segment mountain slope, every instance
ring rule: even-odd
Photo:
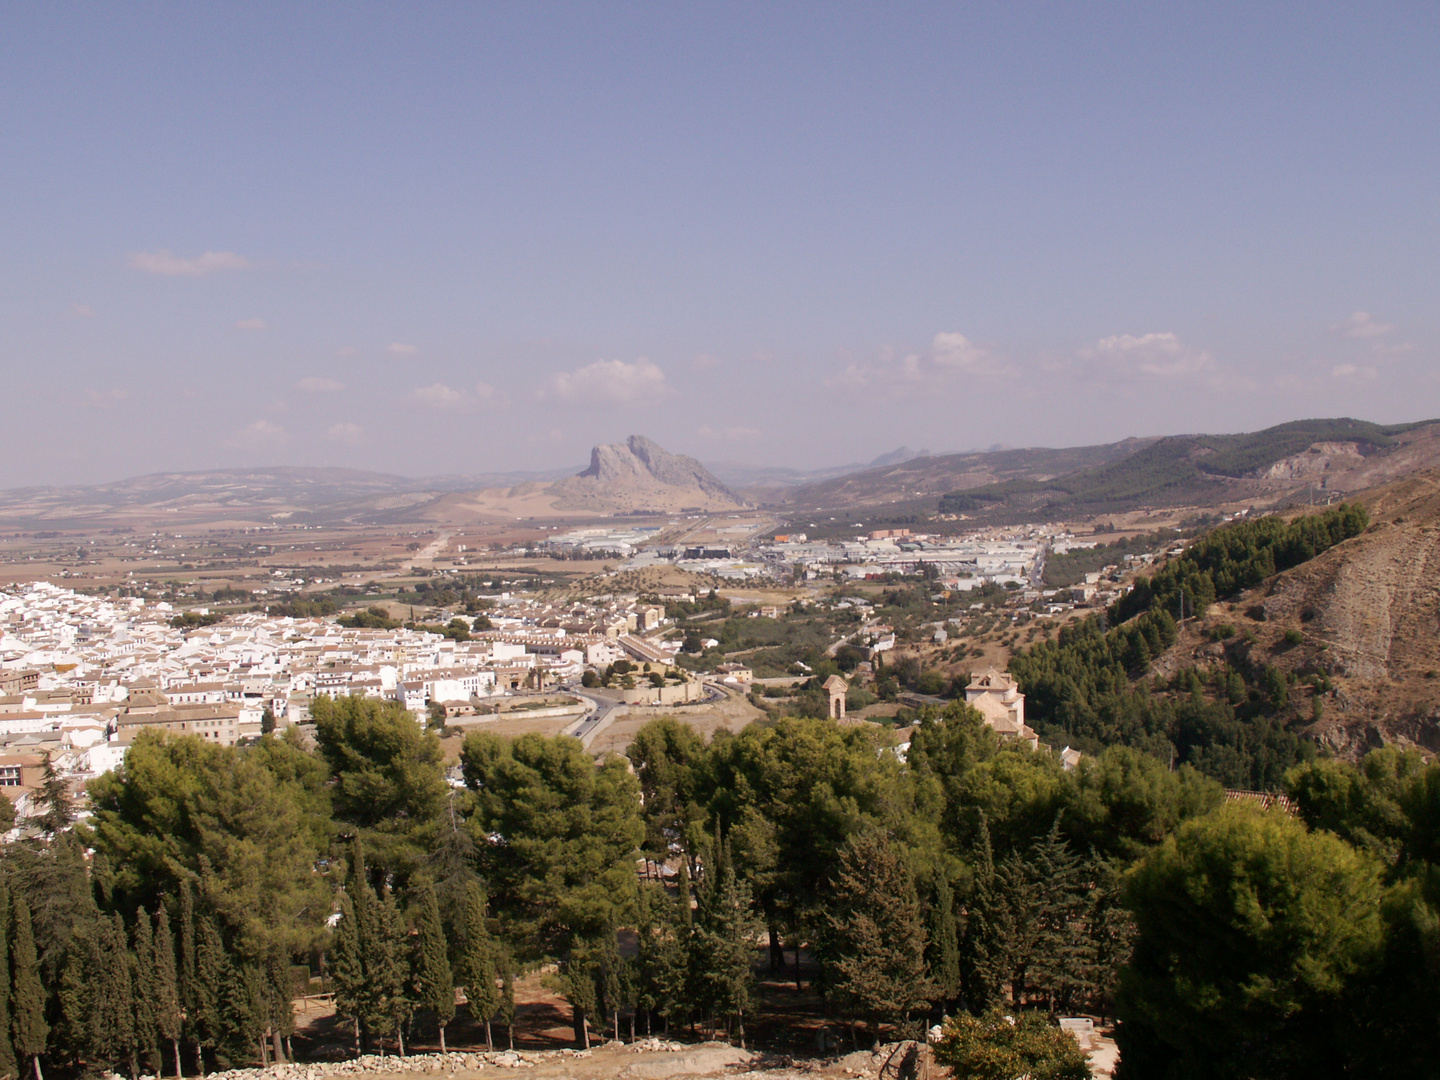
[[[1062,449],[1036,448],[915,457],[898,463],[871,468],[800,487],[778,497],[798,512],[832,508],[882,505],[927,497],[933,507],[935,498],[958,488],[981,487],[1013,481],[1045,480],[1126,458],[1156,440],[1150,439],[1128,439],[1114,444]]]
[[[952,491],[939,500],[939,511],[997,520],[1042,520],[1122,512],[1143,507],[1208,506],[1247,501],[1276,503],[1303,492],[1355,491],[1440,461],[1440,426],[1433,421],[1387,427],[1343,418],[1299,421],[1247,434],[1174,436],[1158,439],[1122,458],[1047,479],[1025,477]]]
[[[1187,624],[1176,644],[1155,669],[1164,675],[1185,664],[1213,662],[1227,656],[1252,664],[1269,663],[1299,677],[1324,677],[1331,687],[1316,695],[1320,708],[1303,730],[1349,757],[1381,743],[1398,742],[1440,751],[1440,470],[1428,470],[1354,496],[1369,510],[1373,523],[1365,532],[1213,610],[1203,622]],[[1206,630],[1227,624],[1235,627],[1236,635],[1219,642],[1208,641]]]

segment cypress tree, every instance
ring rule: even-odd
[[[458,958],[456,973],[464,989],[472,1020],[484,1019],[487,1049],[493,1049],[492,1021],[501,1004],[501,997],[496,985],[495,949],[487,927],[485,895],[478,883],[472,882],[467,886],[461,924],[461,952]]]
[[[374,959],[368,966],[374,1028],[381,1034],[394,1032],[397,1039],[397,1049],[401,1057],[405,1056],[403,1026],[413,1006],[407,991],[409,980],[406,926],[393,894],[386,885],[374,913],[374,943],[368,954]]]
[[[689,947],[692,984],[697,1001],[708,1011],[736,1021],[740,1045],[744,1047],[744,1016],[751,1003],[753,978],[753,952],[751,938],[761,928],[751,911],[751,897],[748,885],[735,876],[729,857],[728,843],[716,841],[714,865],[708,869],[700,891]]]
[[[195,1047],[196,1066],[200,1076],[204,1076],[203,1048],[198,1023],[200,1004],[197,989],[198,966],[197,961],[197,945],[193,893],[188,877],[181,877],[180,884],[179,962],[178,986],[180,1003],[186,1018],[185,1026],[189,1031]]]
[[[455,989],[434,885],[427,880],[421,885],[417,916],[416,954],[413,963],[415,974],[415,1002],[434,1011],[437,1022],[441,1054],[446,1053],[445,1034],[446,1027],[455,1014]]]
[[[695,996],[692,991],[690,947],[694,924],[689,857],[681,857],[675,903],[669,907],[667,925],[663,929],[655,975],[658,994],[667,1032],[672,1021],[679,1023],[692,1016]]]
[[[267,1063],[264,1040],[265,1016],[267,1011],[265,979],[262,969],[252,960],[235,958],[226,964],[227,988],[221,997],[224,1037],[223,1044],[228,1058],[234,1051],[243,1052],[248,1058],[259,1045],[259,1058],[262,1069]]]
[[[657,927],[651,973],[658,1010],[663,1015],[667,1034],[672,1022],[681,1024],[691,1015],[693,998],[691,991],[689,952],[693,918],[690,906],[688,868],[682,859],[678,897],[674,904],[656,898],[656,905],[662,916]]]
[[[154,955],[153,963],[156,1024],[159,1034],[172,1044],[176,1080],[181,1078],[180,1038],[183,1031],[183,1017],[180,1002],[174,942],[165,906],[161,905],[158,911],[153,943]]]
[[[1032,845],[1027,866],[1029,882],[1028,895],[1032,898],[1035,912],[1035,948],[1028,965],[1033,989],[1047,995],[1052,1013],[1058,1008],[1068,1008],[1073,998],[1085,988],[1085,973],[1094,963],[1094,950],[1085,919],[1087,904],[1088,876],[1080,858],[1060,834],[1058,817],[1047,834]]]
[[[328,965],[337,1012],[351,1017],[353,1023],[356,1057],[362,1054],[362,1025],[365,1009],[366,984],[364,954],[358,915],[351,897],[343,892],[339,898],[340,916],[334,927]]]
[[[683,934],[687,935],[693,925],[694,919],[692,904],[692,881],[687,858],[682,857],[680,867],[677,897],[677,909],[679,916],[678,926]]]
[[[934,990],[927,976],[925,961],[926,934],[912,876],[887,835],[874,831],[853,836],[841,851],[832,911],[827,915],[827,967],[839,997],[872,1023],[877,1043],[880,1021],[901,1021],[927,1003]]]
[[[636,960],[636,1007],[645,1011],[647,1036],[651,1034],[652,1016],[659,1009],[662,998],[662,980],[661,973],[664,944],[663,928],[657,919],[657,911],[663,909],[664,901],[662,887],[650,880],[641,885],[637,898],[637,928],[638,946]]]
[[[232,985],[230,968],[221,937],[210,915],[196,916],[195,977],[192,993],[193,1007],[193,1019],[191,1025],[197,1048],[197,1059],[202,1077],[204,1073],[203,1061],[206,1048],[213,1050],[222,1045],[227,1034],[222,1002],[220,993]]]
[[[953,893],[943,871],[937,869],[934,875],[931,901],[927,915],[927,930],[929,942],[927,958],[931,978],[943,1000],[950,1002],[959,996],[961,979],[959,946],[954,909]]]
[[[978,822],[973,889],[966,908],[961,946],[961,984],[967,1007],[973,1011],[983,1010],[998,994],[1002,964],[996,954],[997,936],[992,923],[997,915],[996,872],[988,821],[982,811]]]
[[[615,928],[609,927],[601,940],[597,952],[597,987],[601,1017],[608,1013],[613,1024],[615,1040],[619,1041],[619,1010],[626,1003],[621,962]]]
[[[265,964],[266,1020],[271,1033],[273,1057],[276,1064],[284,1063],[289,1055],[290,1038],[294,1030],[294,1013],[292,1005],[293,990],[288,958],[277,946],[268,952]]]
[[[155,966],[155,941],[149,914],[142,906],[137,912],[133,938],[134,981],[135,992],[133,1004],[136,1044],[142,1060],[152,1075],[159,1075],[161,1068],[158,1038],[157,995],[158,988]]]
[[[44,1080],[40,1059],[47,1046],[49,1027],[45,1017],[46,997],[40,974],[31,922],[30,910],[23,897],[16,893],[12,900],[13,925],[12,964],[13,983],[12,1016],[15,1052],[30,1059],[36,1080]]]
[[[10,904],[9,893],[4,880],[0,877],[0,1073],[9,1076],[17,1076],[19,1070],[11,1038],[10,1005],[11,973],[9,938]]]
[[[513,965],[507,962],[504,969],[505,973],[503,979],[501,1001],[498,1017],[506,1027],[508,1048],[514,1051],[514,1022],[516,1014]]]
[[[93,1044],[100,1056],[114,1066],[123,1060],[129,1062],[131,1074],[135,1074],[134,986],[127,937],[120,914],[114,913],[110,918],[102,918],[98,927],[99,967],[95,973],[96,989],[92,1002]]]
[[[58,994],[59,1013],[58,1042],[67,1056],[75,1059],[94,1058],[93,1033],[94,974],[99,968],[98,954],[93,938],[96,927],[91,926],[74,936],[60,978]]]
[[[568,956],[561,965],[559,982],[563,995],[572,1007],[572,1019],[576,1041],[585,1049],[590,1049],[589,1025],[596,1015],[599,1004],[597,989],[598,964],[596,957],[597,949],[593,943],[577,939],[572,944]]]

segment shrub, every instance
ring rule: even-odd
[[[1042,1013],[1031,1011],[1009,1016],[995,1010],[979,1018],[963,1013],[947,1022],[935,1050],[936,1061],[951,1068],[956,1076],[984,1080],[1012,1080],[1016,1077],[1028,1076],[1035,1080],[1088,1080],[1090,1073],[1086,1058],[1075,1038],[1055,1025]]]

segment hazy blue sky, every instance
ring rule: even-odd
[[[1440,415],[1440,4],[876,4],[65,4],[13,2],[0,11],[0,341],[6,416],[0,484],[92,482],[148,471],[276,463],[348,465],[414,474],[553,467],[583,460],[590,445],[638,432],[707,460],[814,465],[866,459],[897,446],[1070,445],[1152,433],[1247,430],[1298,417],[1348,415],[1388,422]]]

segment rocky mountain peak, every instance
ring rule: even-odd
[[[656,505],[687,494],[699,504],[712,508],[745,506],[744,501],[716,478],[698,460],[685,455],[673,454],[643,435],[631,435],[625,443],[603,444],[593,447],[589,467],[574,477],[557,485],[556,493],[571,500],[603,496],[625,500],[648,500]],[[685,505],[693,504],[682,499]]]

